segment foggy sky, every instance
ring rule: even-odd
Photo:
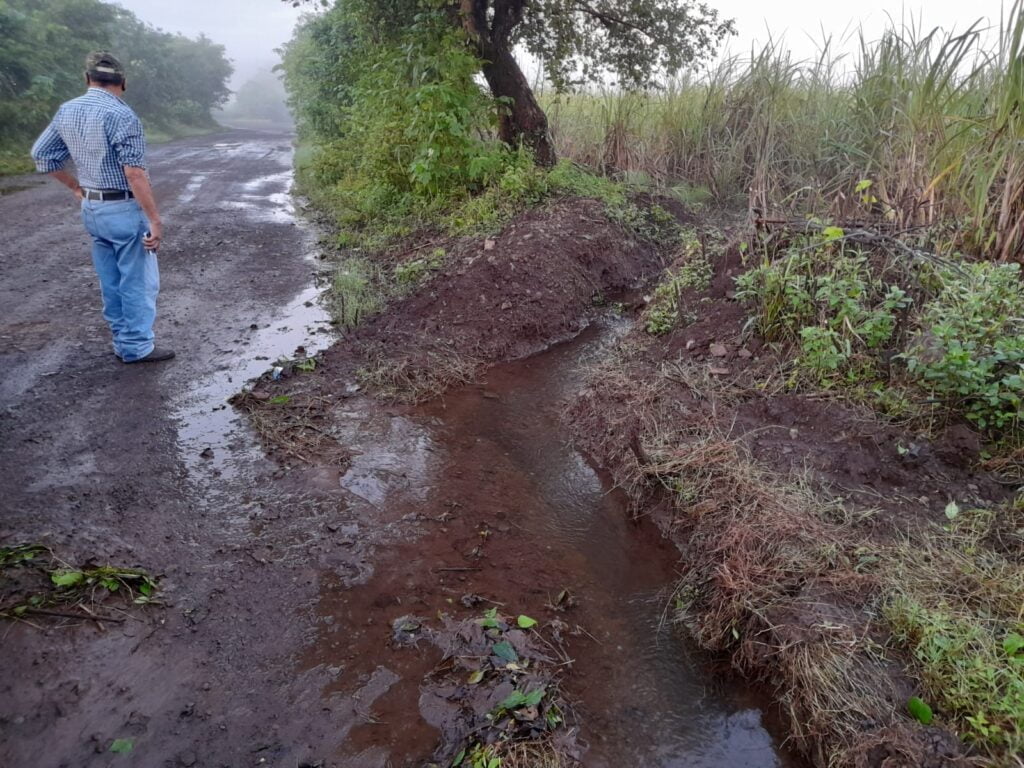
[[[770,37],[783,38],[797,59],[812,58],[817,52],[823,29],[834,36],[834,46],[845,52],[856,49],[856,36],[850,32],[862,24],[867,38],[874,39],[887,24],[887,12],[899,22],[906,16],[920,17],[924,28],[940,27],[962,30],[981,17],[987,17],[990,23],[999,24],[1001,0],[934,0],[930,2],[912,0],[904,5],[882,0],[860,0],[848,3],[837,3],[826,0],[790,0],[768,4],[762,0],[707,0],[708,4],[719,9],[723,17],[736,19],[739,34],[728,42],[729,49],[736,54],[748,53],[752,44],[763,44]],[[303,12],[308,12],[313,6],[296,9],[282,0],[119,0],[119,4],[131,10],[144,21],[170,32],[181,32],[193,37],[201,32],[225,47],[237,70],[231,84],[236,89],[257,71],[266,71],[278,61],[273,51],[289,38],[294,25]]]

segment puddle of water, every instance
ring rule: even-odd
[[[180,204],[186,204],[190,202],[195,198],[207,177],[207,174],[192,175],[184,190],[179,196],[178,200]]]
[[[261,327],[242,343],[214,361],[215,371],[201,379],[182,396],[175,407],[178,429],[179,452],[187,468],[194,473],[214,472],[225,479],[237,475],[237,460],[262,458],[262,451],[241,416],[226,401],[274,365],[275,360],[294,357],[296,349],[301,346],[309,356],[325,348],[334,337],[331,331],[329,311],[320,303],[320,288],[311,284],[269,318],[255,318]],[[222,208],[243,211],[253,221],[298,225],[294,204],[289,192],[293,178],[290,152],[282,152],[280,160],[285,166],[284,170],[241,183],[233,197],[221,203]],[[256,142],[216,144],[220,151],[266,154],[266,145]],[[206,178],[205,173],[192,176],[181,197],[181,202],[186,203],[193,199]],[[303,249],[312,252],[313,234],[303,231]],[[305,259],[312,265],[312,257],[308,254]]]
[[[579,366],[596,357],[617,335],[621,325],[604,326],[538,357],[494,369],[487,377],[486,390],[467,388],[423,409],[440,424],[432,429],[434,443],[458,456],[454,443],[475,446],[459,456],[461,461],[501,462],[504,470],[495,473],[495,498],[508,483],[510,473],[517,473],[517,486],[528,489],[514,504],[520,511],[515,523],[524,536],[537,537],[537,547],[572,573],[580,604],[572,620],[580,622],[597,639],[591,648],[573,645],[581,675],[569,675],[573,694],[579,698],[584,738],[592,744],[583,764],[597,768],[643,765],[648,768],[699,768],[728,765],[767,768],[786,765],[755,704],[716,685],[706,661],[666,618],[679,555],[648,526],[638,526],[629,520],[624,499],[610,489],[577,451],[567,444],[559,423],[559,408],[579,384]]]
[[[247,383],[263,374],[280,358],[293,358],[297,348],[302,346],[310,356],[327,346],[332,338],[329,313],[318,301],[320,291],[315,285],[303,291],[278,313],[273,322],[257,331],[238,349],[232,350],[216,372],[204,378],[185,395],[176,410],[179,449],[186,466],[193,471],[216,469],[223,477],[232,477],[235,473],[233,458],[262,456],[262,451],[244,423],[244,417],[227,403],[228,398],[240,391]],[[214,454],[207,459],[202,454],[208,449]]]

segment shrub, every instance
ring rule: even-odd
[[[867,257],[862,253],[844,250],[838,243],[799,244],[777,261],[768,261],[737,278],[737,297],[754,305],[753,325],[767,341],[790,341],[798,344],[797,366],[821,383],[827,383],[836,373],[846,373],[849,378],[860,378],[873,368],[871,353],[882,350],[893,338],[900,312],[911,304],[907,293],[897,285],[887,284],[873,274]]]
[[[931,393],[964,412],[968,419],[983,429],[1004,430],[1019,427],[1024,410],[1024,300],[1021,292],[1019,264],[976,263],[963,265],[963,273],[947,273],[941,276],[941,290],[923,309],[918,332],[903,357],[912,378]]]

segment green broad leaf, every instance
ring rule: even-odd
[[[827,226],[822,229],[821,233],[823,237],[828,243],[842,238],[846,235],[842,228],[834,226]]]
[[[147,581],[143,583],[139,586],[139,590],[142,594],[146,596],[150,596],[153,591],[153,584]]]
[[[528,707],[537,707],[546,693],[545,688],[541,687],[525,695],[524,705]]]
[[[859,181],[855,187],[855,192],[860,193],[865,191],[873,185],[873,181],[869,179],[863,179]]]
[[[519,690],[515,690],[504,700],[498,705],[498,709],[511,711],[526,705],[526,695]]]
[[[1015,657],[1024,647],[1024,636],[1016,632],[1010,632],[1004,639],[1003,644],[1003,648],[1006,654],[1011,657]]]
[[[924,725],[931,725],[934,715],[930,706],[918,697],[911,697],[907,703],[907,708],[910,714],[917,720]]]
[[[123,739],[119,738],[114,740],[109,747],[109,752],[113,753],[124,754],[130,753],[133,749],[133,741],[129,739]]]
[[[950,501],[945,508],[945,516],[951,521],[955,519],[959,515],[960,511],[959,507],[955,501]]]
[[[488,761],[487,768],[500,768],[501,764],[501,758],[497,757],[492,758]]]
[[[60,587],[69,587],[74,586],[82,582],[86,576],[82,571],[66,570],[59,570],[51,573],[51,579],[55,586]]]
[[[517,619],[517,623],[520,629],[529,629],[537,625],[538,622],[532,618],[524,615],[519,615]]]
[[[476,670],[472,672],[467,681],[469,685],[475,685],[479,683],[483,680],[484,676],[483,670]]]
[[[451,764],[452,768],[457,768],[462,765],[466,755],[466,750],[462,749],[456,756]]]
[[[514,648],[506,641],[502,641],[492,645],[492,651],[495,655],[504,660],[510,662],[514,662],[518,661],[518,656]]]

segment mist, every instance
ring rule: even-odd
[[[138,0],[118,0],[117,4],[135,13],[140,19],[167,32],[179,32],[192,37],[203,34],[226,47],[228,56],[236,68],[230,84],[233,90],[237,90],[247,82],[268,73],[280,60],[274,51],[289,39],[296,23],[303,13],[308,12],[313,7],[297,8],[280,0]]]

